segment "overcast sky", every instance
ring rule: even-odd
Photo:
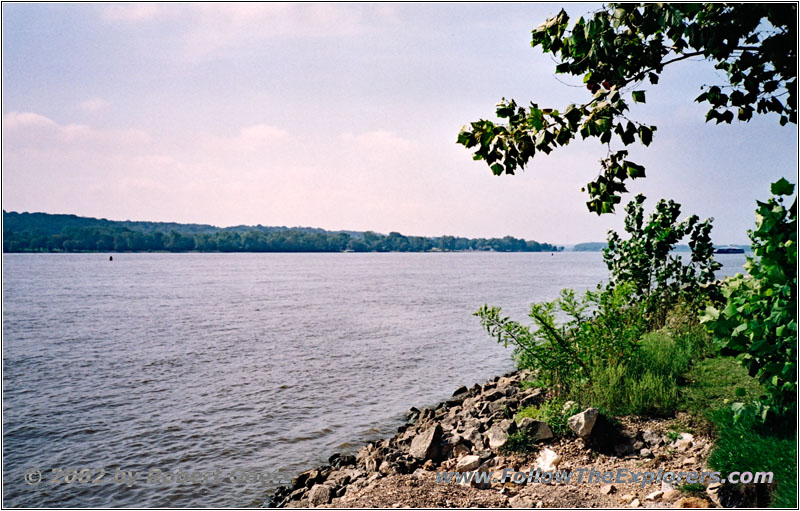
[[[587,211],[581,187],[597,175],[605,149],[596,139],[571,144],[535,161],[519,175],[496,177],[455,140],[462,125],[482,117],[493,117],[494,104],[502,97],[559,108],[588,99],[588,91],[558,82],[551,58],[530,47],[530,30],[560,9],[558,4],[101,4],[4,4],[3,9],[2,197],[4,210],[67,213],[115,219],[191,222],[220,225],[251,224],[323,227],[435,236],[445,234],[480,237],[509,235],[562,244],[604,240],[608,228],[621,228],[623,212],[598,217]],[[683,212],[715,217],[714,239],[718,243],[746,243],[756,200],[768,197],[769,183],[782,176],[797,182],[797,127],[780,127],[775,117],[759,117],[747,124],[705,125],[704,106],[693,103],[701,84],[720,82],[711,64],[686,61],[665,72],[659,86],[646,85],[648,105],[634,107],[632,117],[659,126],[651,147],[630,146],[632,159],[647,166],[648,177],[628,187],[651,198],[672,198],[684,205]],[[571,3],[566,10],[575,17],[598,7]]]

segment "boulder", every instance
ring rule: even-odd
[[[521,420],[518,425],[518,430],[524,431],[529,439],[533,442],[552,439],[554,436],[550,427],[544,422],[527,417]]]
[[[460,434],[460,437],[465,440],[471,444],[473,448],[478,449],[483,449],[484,445],[484,440],[479,428],[473,427],[468,427],[464,432]]]
[[[589,438],[593,429],[599,413],[598,408],[588,408],[582,412],[568,418],[568,427],[579,437],[585,439]]]
[[[679,451],[685,451],[693,445],[694,439],[693,435],[683,432],[681,432],[679,438],[674,441],[672,445]]]
[[[331,501],[332,495],[332,491],[330,487],[326,485],[322,484],[316,484],[308,493],[309,505],[314,506],[318,506],[322,505],[327,504]]]
[[[516,424],[512,421],[506,419],[491,427],[485,436],[488,442],[489,448],[496,449],[503,447],[507,443],[509,435],[514,433],[516,430]]]
[[[452,454],[453,458],[459,458],[466,455],[470,454],[470,448],[464,443],[458,443],[453,447]]]
[[[481,464],[481,460],[479,456],[475,455],[469,455],[461,458],[456,465],[455,471],[460,472],[468,472],[476,470]]]
[[[426,460],[438,458],[440,451],[440,443],[443,431],[440,425],[436,424],[416,436],[413,440],[409,450],[409,454],[414,457],[421,460]]]
[[[469,391],[466,386],[462,386],[457,389],[452,395],[454,397],[462,395],[467,394]]]
[[[663,438],[661,435],[650,430],[645,430],[642,435],[643,441],[651,446],[655,447],[660,446],[663,442]]]
[[[502,398],[505,397],[505,393],[502,391],[498,389],[483,395],[483,400],[488,401],[494,401]]]

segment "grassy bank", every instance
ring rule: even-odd
[[[690,427],[683,421],[675,420],[674,432],[699,429],[710,433],[716,440],[707,464],[725,477],[732,471],[774,472],[774,479],[768,490],[770,506],[775,507],[797,507],[796,432],[793,424],[764,424],[746,413],[736,421],[731,407],[732,403],[757,400],[765,391],[756,379],[752,378],[735,358],[716,355],[709,334],[696,325],[684,326],[675,331],[664,329],[643,335],[639,348],[626,362],[598,369],[590,386],[577,389],[567,395],[557,396],[538,406],[525,407],[515,415],[517,421],[527,417],[547,422],[557,436],[569,435],[566,419],[577,410],[590,406],[597,407],[610,417],[630,415],[669,418],[684,412],[694,426]],[[522,452],[534,446],[518,433],[509,447]],[[568,401],[575,401],[575,406],[564,406]],[[689,493],[699,488],[682,488]]]

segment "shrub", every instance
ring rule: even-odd
[[[643,205],[645,197],[640,194],[626,206],[625,230],[630,234],[630,238],[623,240],[614,230],[609,233],[608,246],[604,251],[603,256],[610,272],[610,288],[625,282],[633,285],[633,299],[643,303],[650,327],[656,329],[664,325],[667,312],[681,300],[691,303],[708,293],[706,287],[714,281],[714,272],[721,267],[713,258],[713,245],[710,238],[713,218],[700,222],[696,214],[678,223],[681,204],[661,199],[645,224]],[[685,265],[681,256],[669,254],[675,249],[675,245],[688,235],[691,257]]]
[[[783,197],[794,194],[794,185],[782,179],[772,184],[771,191],[776,196],[765,202],[757,202],[756,229],[749,232],[755,257],[748,259],[746,265],[748,276],[739,275],[725,280],[722,291],[725,301],[721,310],[709,306],[703,318],[724,353],[736,355],[745,368],[765,386],[767,394],[760,407],[760,415],[764,421],[771,412],[792,417],[796,409],[797,385],[797,198],[788,209],[783,202]]]
[[[625,359],[636,346],[636,342],[644,330],[640,309],[635,305],[631,305],[628,296],[632,287],[623,284],[611,290],[600,290],[586,293],[582,299],[578,299],[572,290],[563,290],[559,299],[551,302],[533,303],[528,316],[533,320],[535,330],[501,315],[502,309],[485,305],[475,313],[488,333],[506,346],[513,345],[515,358],[520,369],[532,369],[540,385],[553,389],[558,395],[568,395],[571,390],[590,383],[594,366],[612,364]],[[565,315],[566,321],[558,325],[556,318],[557,314]]]

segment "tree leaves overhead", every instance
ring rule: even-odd
[[[628,161],[620,165],[620,151],[612,152],[611,142],[620,142],[626,146],[638,141],[648,147],[653,140],[655,126],[629,119],[629,103],[645,103],[646,95],[641,84],[658,85],[660,74],[666,66],[691,58],[709,60],[724,74],[723,83],[701,85],[701,94],[694,100],[711,106],[704,119],[717,122],[749,121],[754,114],[776,114],[779,125],[796,122],[796,4],[611,4],[586,18],[581,17],[572,24],[563,10],[532,31],[532,46],[552,55],[558,60],[554,73],[581,76],[591,98],[583,104],[571,104],[564,109],[541,108],[534,102],[525,107],[504,98],[497,105],[496,114],[502,124],[482,119],[464,127],[458,136],[458,143],[473,150],[474,159],[486,161],[495,175],[512,174],[521,169],[539,152],[548,154],[558,147],[567,145],[578,134],[584,139],[593,137],[608,145],[608,154],[601,162],[601,174],[584,188],[589,194],[588,208],[598,214],[612,212],[626,190],[624,180],[644,177],[645,168]]]

